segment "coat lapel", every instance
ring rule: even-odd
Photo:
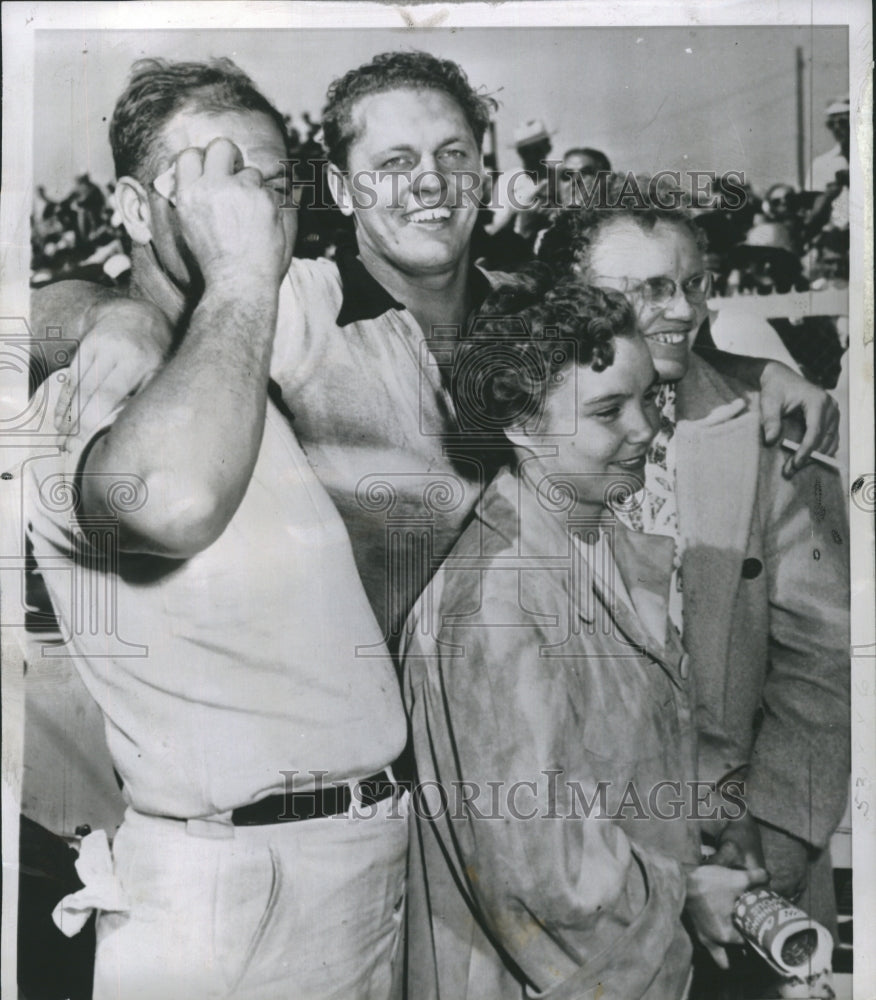
[[[733,610],[750,533],[758,480],[760,420],[756,404],[750,405],[741,413],[708,426],[704,421],[718,408],[742,397],[694,355],[688,375],[677,385],[676,490],[679,530],[683,550],[682,563],[684,595],[684,643],[706,683],[722,691],[726,679],[725,662],[728,654]]]
[[[590,630],[604,613],[630,644],[631,652],[646,653],[666,668],[676,683],[680,648],[665,644],[665,636],[655,637],[646,629],[637,613],[619,566],[620,561],[628,574],[635,561],[636,544],[651,545],[651,556],[664,564],[667,582],[671,571],[673,544],[669,538],[636,535],[604,512],[595,511],[591,521],[587,516],[571,518],[564,504],[554,502],[550,476],[546,478],[537,463],[524,463],[519,481],[519,506],[520,554],[525,557],[551,560],[554,572],[564,578],[563,585],[572,598],[573,611]],[[507,489],[515,479],[510,477],[501,484]],[[579,534],[581,541],[574,543],[572,534]],[[573,477],[560,477],[564,482]],[[568,648],[565,641],[560,648]]]

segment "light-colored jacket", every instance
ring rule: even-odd
[[[419,1000],[503,1000],[526,997],[674,1000],[683,995],[690,965],[690,944],[681,923],[686,867],[699,861],[699,826],[668,804],[697,774],[690,669],[666,613],[673,545],[671,540],[583,522],[569,530],[569,513],[536,490],[526,475],[504,472],[490,485],[469,526],[411,614],[406,652],[406,692],[421,788],[409,870],[408,993]],[[644,586],[660,609],[658,630],[646,628],[634,600]],[[573,541],[573,532],[599,536],[592,544]],[[604,782],[604,800],[587,816],[586,803],[599,802],[599,782]],[[619,575],[623,564],[630,588]]]
[[[739,759],[751,761],[746,784],[747,805],[757,818],[819,849],[826,846],[842,815],[847,795],[850,755],[849,574],[847,516],[838,473],[813,463],[787,481],[780,472],[788,452],[762,446],[758,400],[749,395],[745,412],[706,426],[719,409],[745,393],[694,355],[688,373],[677,386],[676,477],[679,532],[683,540],[684,640],[697,682],[701,769],[713,773]]]

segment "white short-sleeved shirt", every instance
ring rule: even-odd
[[[294,260],[280,293],[278,326],[271,373],[292,416],[294,430],[321,482],[325,485],[347,525],[360,575],[379,622],[397,636],[414,602],[455,541],[494,469],[487,468],[491,456],[477,453],[462,431],[442,369],[458,331],[448,326],[425,334],[412,314],[372,277],[358,258],[348,253],[337,260]],[[472,271],[476,299],[484,298],[500,275]]]
[[[74,503],[77,464],[99,426],[108,426],[121,407],[116,400],[98,400],[104,414],[74,439],[71,453],[30,460],[27,469],[28,512],[35,555],[65,633],[66,649],[104,715],[109,748],[131,804],[142,812],[179,817],[211,816],[287,789],[285,772],[298,771],[291,788],[306,789],[314,785],[313,771],[323,772],[324,782],[365,777],[390,764],[404,747],[405,721],[395,671],[358,577],[345,526],[280,412],[269,402],[262,444],[247,492],[223,534],[205,550],[186,560],[122,554],[101,559],[99,538],[113,535],[112,519],[78,518]],[[137,503],[137,483],[124,475],[107,478],[119,503]]]
[[[813,191],[824,191],[828,185],[834,182],[836,173],[849,170],[849,161],[842,153],[840,145],[836,144],[833,148],[815,158],[812,162],[808,179],[807,188]],[[844,187],[833,201],[831,208],[830,225],[836,228],[848,228],[850,216],[849,187]]]

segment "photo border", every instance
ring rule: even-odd
[[[409,4],[359,2],[257,3],[4,3],[2,10],[3,80],[3,165],[0,207],[0,272],[2,276],[0,319],[9,331],[28,314],[33,142],[33,33],[43,29],[196,29],[208,31],[220,28],[409,28],[413,33],[433,27],[622,26],[848,25],[852,113],[851,190],[856,193],[851,231],[849,302],[850,358],[850,482],[862,481],[857,501],[849,503],[852,577],[852,790],[854,901],[857,946],[854,951],[854,996],[865,1000],[876,995],[876,950],[863,945],[876,930],[876,590],[874,586],[873,270],[872,15],[867,0],[794,0],[667,3],[616,2],[610,5],[584,0],[576,3],[540,2]],[[4,871],[14,874],[18,864],[18,811],[22,758],[24,693],[20,651],[14,628],[2,628],[2,683],[3,733],[2,786]],[[0,621],[16,626],[13,578],[21,570],[10,556],[17,551],[21,528],[13,511],[0,528]],[[15,996],[15,924],[17,909],[17,878],[3,878],[2,989]],[[4,469],[21,461],[27,440],[0,439],[0,462]],[[0,372],[0,402],[10,405],[26,391],[19,377]],[[0,514],[10,514],[0,498]]]

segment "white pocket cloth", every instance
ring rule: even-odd
[[[81,842],[79,856],[75,864],[76,871],[85,887],[62,898],[53,910],[52,917],[55,924],[68,938],[80,932],[93,911],[128,912],[129,904],[123,890],[114,873],[113,861],[105,830],[97,830],[87,835]]]

